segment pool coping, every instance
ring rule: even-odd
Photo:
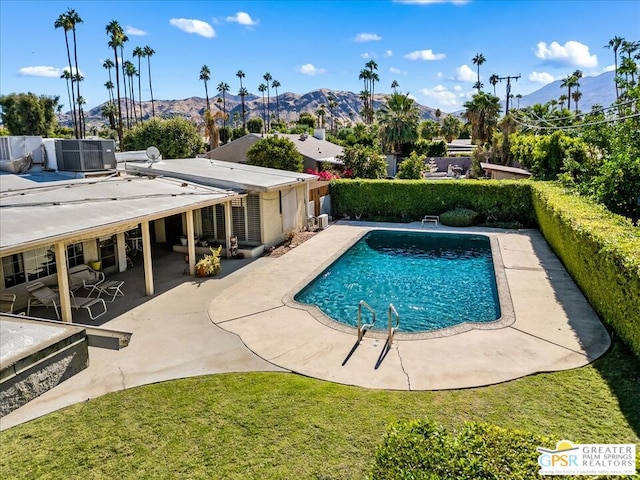
[[[429,233],[467,235],[482,235],[489,239],[492,255],[494,275],[500,308],[500,317],[492,321],[482,322],[465,321],[455,325],[425,332],[394,332],[394,339],[405,341],[410,340],[422,340],[445,337],[464,333],[474,329],[481,330],[493,330],[507,327],[515,323],[515,314],[501,252],[496,236],[486,232],[437,232],[429,231]],[[347,334],[357,335],[357,328],[345,324],[335,320],[323,312],[320,308],[315,305],[301,303],[295,300],[296,295],[326,269],[371,231],[381,230],[392,231],[404,231],[400,228],[387,228],[379,227],[363,231],[346,244],[283,296],[282,303],[289,307],[305,311],[319,322],[328,327]],[[388,337],[388,329],[366,329],[366,335],[371,338],[384,339]],[[422,230],[425,234],[428,230]]]

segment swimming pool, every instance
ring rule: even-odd
[[[467,323],[487,323],[496,321],[501,315],[490,240],[486,235],[377,230],[373,230],[367,233],[319,275],[293,297],[297,302],[316,306],[326,315],[338,322],[353,327],[357,325],[358,303],[364,299],[377,313],[376,329],[387,329],[386,311],[392,302],[401,317],[399,332],[427,332]]]

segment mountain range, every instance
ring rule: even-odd
[[[326,112],[324,119],[326,127],[331,125],[332,117],[334,122],[342,125],[359,122],[363,120],[359,112],[362,104],[357,93],[324,89],[320,89],[303,94],[289,92],[279,93],[277,99],[272,95],[269,102],[271,115],[274,119],[277,107],[279,118],[288,123],[294,122],[302,112],[306,112],[314,116],[323,104]],[[607,72],[595,77],[583,77],[580,81],[580,89],[582,96],[579,102],[579,108],[583,111],[589,111],[592,105],[610,106],[615,100],[614,72]],[[192,97],[181,100],[154,100],[155,116],[166,118],[174,116],[181,116],[200,124],[204,123],[203,117],[206,106],[206,99],[201,97]],[[568,93],[566,88],[560,86],[563,81],[557,80],[519,99],[519,106],[523,107],[558,99],[560,95]],[[245,110],[248,118],[263,117],[263,100],[261,96],[251,94],[245,97]],[[101,117],[101,105],[85,112],[87,126],[101,128],[107,121]],[[232,123],[235,113],[241,114],[241,98],[235,95],[225,94],[226,110]],[[422,120],[436,120],[437,109],[418,104]],[[209,99],[213,113],[223,110],[222,96],[219,94]],[[143,101],[142,105],[143,119],[151,118],[151,101]],[[374,94],[374,106],[376,110],[386,101],[387,94]],[[67,113],[59,116],[60,124],[71,125],[71,114]],[[329,96],[334,96],[337,105],[331,113],[329,109]],[[518,106],[518,100],[514,98],[512,107]],[[512,92],[517,91],[515,83],[512,87]],[[140,104],[136,103],[136,107],[139,112]],[[462,111],[452,112],[459,115]],[[571,103],[573,110],[574,106],[573,99]],[[442,116],[448,115],[442,111]]]

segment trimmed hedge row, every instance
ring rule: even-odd
[[[438,215],[457,208],[465,208],[473,210],[479,214],[478,222],[517,222],[526,227],[537,226],[531,201],[531,182],[515,181],[485,181],[471,180],[449,181],[400,180],[393,181],[383,180],[334,180],[331,184],[331,193],[334,215],[338,218],[345,216],[374,219],[383,217],[388,220],[418,220],[427,215]]]
[[[610,212],[604,207],[591,202],[584,198],[568,194],[559,185],[536,182],[532,192],[532,199],[540,230],[551,247],[604,322],[612,327],[636,354],[640,357],[640,229],[634,227],[628,219]]]
[[[450,479],[454,480],[499,479],[506,478],[516,480],[537,478],[539,469],[537,447],[555,448],[556,442],[550,438],[523,431],[511,430],[483,423],[468,422],[455,434],[428,420],[414,420],[392,426],[388,429],[382,444],[377,448],[374,465],[368,479],[398,480],[403,479]]]

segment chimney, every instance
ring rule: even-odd
[[[320,128],[318,129],[314,129],[314,137],[320,140],[325,140],[326,138],[325,134],[325,130],[324,128]]]

